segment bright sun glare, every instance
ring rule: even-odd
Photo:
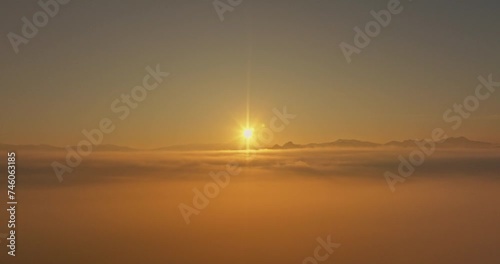
[[[246,139],[250,139],[252,137],[253,133],[253,129],[250,128],[246,128],[245,130],[244,128],[243,135]]]

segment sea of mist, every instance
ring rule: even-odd
[[[324,263],[421,263],[432,264],[499,263],[498,246],[500,242],[500,151],[493,149],[442,149],[431,156],[392,192],[383,176],[386,171],[398,172],[399,155],[408,155],[410,149],[318,149],[243,151],[97,151],[84,158],[81,164],[59,182],[51,166],[52,161],[64,161],[65,153],[57,151],[26,151],[18,153],[18,221],[17,256],[7,263],[177,263],[181,264],[216,263],[284,263],[303,263],[304,259],[313,255],[319,239],[330,236],[332,241],[341,244]],[[195,192],[214,182],[210,174],[227,170],[228,163],[238,172],[231,176],[228,184],[196,215],[191,215],[189,225],[179,210],[179,204],[192,205]],[[2,211],[3,220],[8,216]]]

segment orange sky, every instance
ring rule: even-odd
[[[6,38],[2,47],[2,93],[0,143],[74,145],[82,138],[81,130],[96,128],[102,118],[111,118],[117,128],[105,138],[104,143],[150,148],[176,144],[227,142],[239,136],[241,123],[246,121],[248,98],[251,124],[258,127],[269,124],[273,108],[285,106],[297,116],[285,130],[274,137],[277,144],[292,140],[299,143],[331,141],[340,138],[353,138],[378,142],[427,137],[435,127],[441,127],[452,136],[462,135],[478,140],[500,142],[500,96],[494,93],[454,132],[442,117],[444,112],[474,93],[480,76],[493,75],[493,80],[500,80],[498,35],[492,34],[492,25],[499,24],[497,1],[485,1],[480,5],[473,3],[434,3],[416,2],[409,5],[358,55],[348,64],[338,45],[342,42],[352,43],[354,35],[353,27],[362,26],[371,20],[370,11],[385,8],[385,1],[290,2],[286,5],[255,0],[241,5],[221,23],[212,6],[204,2],[176,3],[152,1],[147,5],[130,1],[119,5],[94,1],[84,1],[65,6],[61,13],[16,55]],[[142,83],[147,66],[157,66],[171,74],[121,121],[110,107],[113,101]],[[0,26],[6,32],[19,32],[22,23],[19,18],[35,11],[28,3],[15,3],[10,10],[3,10],[4,23]]]

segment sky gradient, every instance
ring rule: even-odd
[[[289,112],[298,115],[289,126],[275,137],[276,144],[291,141],[299,143],[332,141],[339,138],[353,138],[378,142],[428,137],[434,128],[443,127],[452,136],[463,135],[476,140],[500,142],[500,94],[494,93],[453,133],[442,119],[443,112],[473,93],[480,76],[493,75],[493,80],[500,81],[499,1],[400,1],[404,8],[360,54],[354,55],[352,63],[347,63],[339,47],[340,42],[353,43],[355,26],[362,27],[373,19],[369,11],[385,9],[388,1],[275,1],[254,0],[245,2],[224,14],[224,21],[220,21],[211,1],[72,1],[62,7],[47,25],[16,54],[6,36],[10,31],[20,35],[23,16],[31,17],[40,8],[36,1],[10,2],[1,11],[3,39],[1,43],[1,60],[2,93],[0,143],[29,144],[73,145],[82,139],[81,130],[96,128],[103,117],[117,119],[110,106],[114,100],[141,83],[148,67],[158,65],[171,75],[156,89],[124,120],[116,123],[116,130],[104,139],[104,143],[144,148],[160,147],[177,144],[227,142],[238,136],[240,125],[246,121],[248,99],[250,124],[257,127],[267,125],[273,116],[272,109],[286,106]]]

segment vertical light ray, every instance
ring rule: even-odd
[[[248,48],[247,61],[246,82],[246,125],[245,129],[251,128],[250,127],[250,96],[251,92],[250,92],[252,84],[252,60],[253,46],[251,32],[249,29],[248,38]],[[250,139],[246,139],[246,145],[247,155],[248,155],[250,148]]]

